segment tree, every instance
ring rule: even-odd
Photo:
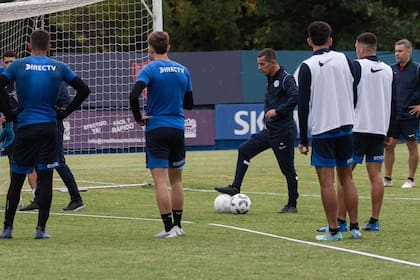
[[[378,50],[392,50],[395,41],[402,38],[410,39],[416,48],[420,48],[420,2],[416,0],[326,0],[322,1],[272,0],[166,0],[164,4],[164,21],[165,29],[170,31],[175,51],[200,51],[246,49],[261,49],[265,47],[288,50],[297,50],[308,49],[306,42],[306,28],[309,23],[315,20],[323,20],[329,22],[333,28],[334,48],[341,50],[353,49],[355,37],[362,32],[369,31],[375,33],[379,38]]]

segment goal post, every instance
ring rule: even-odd
[[[15,51],[20,58],[29,55],[27,44],[32,31],[39,28],[49,31],[51,38],[51,47],[50,56],[67,64],[86,82],[91,90],[91,94],[78,110],[64,120],[65,131],[64,138],[64,147],[67,152],[73,154],[86,154],[121,153],[143,151],[145,143],[143,128],[137,125],[129,108],[129,93],[141,68],[148,62],[147,37],[153,30],[163,30],[162,5],[161,0],[71,0],[32,0],[28,1],[17,1],[0,4],[0,53],[10,50]],[[69,87],[70,96],[76,93]]]

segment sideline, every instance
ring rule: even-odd
[[[161,219],[155,218],[148,218],[134,217],[114,216],[100,215],[88,214],[68,213],[63,213],[51,212],[50,215],[59,216],[63,216],[84,217],[89,218],[110,219],[128,220],[147,221],[154,221],[161,222]],[[15,213],[24,214],[38,214],[38,211],[18,211]],[[193,222],[189,221],[184,221],[183,219],[182,223],[189,224],[193,224]],[[4,210],[0,210],[0,212],[4,213],[5,211]]]
[[[367,257],[374,258],[391,262],[398,263],[411,266],[418,267],[420,268],[420,264],[403,260],[383,256],[365,252],[354,250],[327,245],[324,243],[318,243],[300,240],[282,236],[267,233],[256,231],[249,229],[232,226],[227,225],[210,223],[209,225],[212,226],[224,228],[241,231],[259,235],[280,239],[312,246],[320,247],[348,253],[352,254],[365,256]]]

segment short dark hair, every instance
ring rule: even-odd
[[[14,57],[16,58],[17,56],[15,52],[11,50],[7,50],[9,51],[5,51],[2,56],[3,60],[5,57]]]
[[[40,29],[36,29],[38,30],[33,31],[31,35],[31,41],[32,49],[44,51],[47,51],[49,46],[50,40],[50,35],[47,31]]]
[[[265,57],[267,61],[277,60],[276,54],[274,50],[270,48],[265,48],[259,53],[258,58]]]
[[[148,39],[148,43],[153,49],[157,54],[163,54],[167,52],[168,51],[169,41],[169,35],[167,32],[163,31],[154,31],[149,35]]]
[[[326,22],[322,21],[315,21],[310,24],[309,25],[307,29],[308,31],[308,35],[311,39],[314,45],[319,46],[324,45],[328,40],[331,35],[332,31],[332,29],[330,25]]]
[[[369,32],[365,32],[360,34],[356,37],[356,41],[363,44],[367,45],[367,49],[370,51],[376,51],[377,45],[377,38],[373,33]]]
[[[358,42],[369,45],[374,46],[376,46],[377,42],[377,38],[373,33],[369,32],[365,32],[360,34],[359,34],[356,39]]]

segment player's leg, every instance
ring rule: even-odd
[[[57,125],[58,130],[57,145],[57,155],[59,166],[55,169],[58,173],[69,192],[70,196],[70,202],[67,207],[63,208],[63,211],[76,211],[84,208],[84,204],[81,196],[75,179],[70,167],[66,164],[66,160],[64,154],[63,136],[64,132],[64,127],[61,121]]]
[[[173,226],[172,217],[172,209],[170,195],[168,191],[168,181],[169,155],[170,143],[172,139],[170,133],[172,131],[167,128],[159,128],[150,131],[146,131],[146,165],[150,170],[154,183],[156,192],[155,197],[164,227],[163,231],[155,235],[156,238],[176,237],[176,233],[173,237],[170,232]]]
[[[16,211],[19,203],[21,191],[23,185],[27,174],[31,173],[36,161],[37,147],[30,148],[35,134],[32,128],[22,127],[17,129],[15,141],[13,147],[11,173],[11,179],[7,196],[5,216],[4,226],[4,230],[0,237],[1,238],[12,238],[12,230]]]
[[[349,215],[350,225],[350,230],[351,238],[356,239],[360,239],[362,236],[359,230],[358,219],[358,193],[352,176],[353,164],[353,135],[346,135],[335,138],[336,155],[337,163],[336,170],[337,168],[337,180],[342,186],[344,197],[345,204]]]
[[[399,141],[399,136],[403,133],[401,129],[401,121],[396,121],[391,125],[389,134],[385,139],[384,163],[385,168],[384,181],[384,186],[387,187],[391,187],[392,185],[392,175],[393,167],[395,160],[395,149],[396,145]]]
[[[288,202],[284,206],[278,213],[282,214],[285,213],[297,213],[297,200],[299,195],[298,192],[298,177],[295,169],[294,158],[294,145],[297,133],[295,123],[293,122],[285,128],[282,132],[275,135],[271,135],[270,144],[273,151],[277,160],[279,166],[282,173],[285,177],[287,182],[288,192]]]
[[[181,224],[184,206],[184,193],[183,189],[182,176],[183,168],[185,164],[185,142],[184,131],[177,129],[173,129],[172,136],[172,140],[170,145],[169,166],[170,167],[168,171],[170,186],[171,184],[171,201],[173,220],[174,225],[172,230],[176,232],[177,236],[182,236],[185,234]]]
[[[378,231],[379,229],[379,218],[384,196],[384,183],[381,175],[381,171],[382,163],[380,162],[367,162],[366,165],[367,170],[371,184],[371,216],[369,220],[366,225],[361,229],[365,230]]]
[[[408,148],[409,154],[409,161],[408,159],[409,165],[409,171],[408,178],[412,178],[414,183],[414,181],[415,173],[418,165],[419,159],[418,148],[418,144],[416,140],[412,140],[414,141],[407,141],[406,143]]]
[[[403,135],[405,139],[409,154],[408,159],[408,168],[409,170],[407,180],[400,188],[411,188],[415,186],[414,182],[414,178],[418,163],[419,160],[417,139],[419,126],[419,122],[417,118],[406,120],[400,122],[401,124],[401,128]]]
[[[52,200],[52,196],[53,174],[54,168],[58,166],[56,159],[57,151],[57,127],[55,123],[47,123],[43,124],[34,125],[35,132],[37,133],[37,137],[34,140],[34,145],[38,145],[39,149],[37,164],[37,172],[39,180],[39,206],[37,230],[35,238],[40,239],[48,238],[50,237],[45,231],[46,226],[49,216]]]
[[[316,167],[316,170],[320,186],[322,204],[323,204],[324,211],[326,215],[328,224],[330,230],[338,230],[337,215],[337,195],[334,186],[334,167]]]
[[[366,167],[370,182],[371,182],[371,215],[369,219],[366,223],[361,229],[371,231],[379,231],[379,217],[382,205],[384,194],[384,182],[382,178],[381,172],[382,164],[384,160],[384,136],[380,135],[369,135],[366,140],[369,144],[368,149],[366,152]]]
[[[228,194],[233,195],[240,193],[242,183],[250,163],[250,160],[255,156],[264,151],[270,147],[269,136],[267,130],[262,130],[260,133],[254,134],[246,141],[239,146],[238,150],[238,154],[235,172],[235,176],[232,185],[228,185],[227,187],[216,187],[215,190],[219,192]]]
[[[173,220],[173,228],[178,236],[182,236],[186,234],[183,229],[181,224],[184,207],[184,195],[182,179],[182,168],[171,168],[167,171],[169,171],[169,179],[171,186],[171,200]]]
[[[328,226],[325,234],[316,236],[316,239],[321,241],[342,240],[342,236],[339,231],[337,219],[337,196],[334,184],[334,169],[336,165],[335,144],[334,138],[321,138],[313,137],[312,142],[311,165],[315,166],[320,186],[321,199],[327,219]]]

